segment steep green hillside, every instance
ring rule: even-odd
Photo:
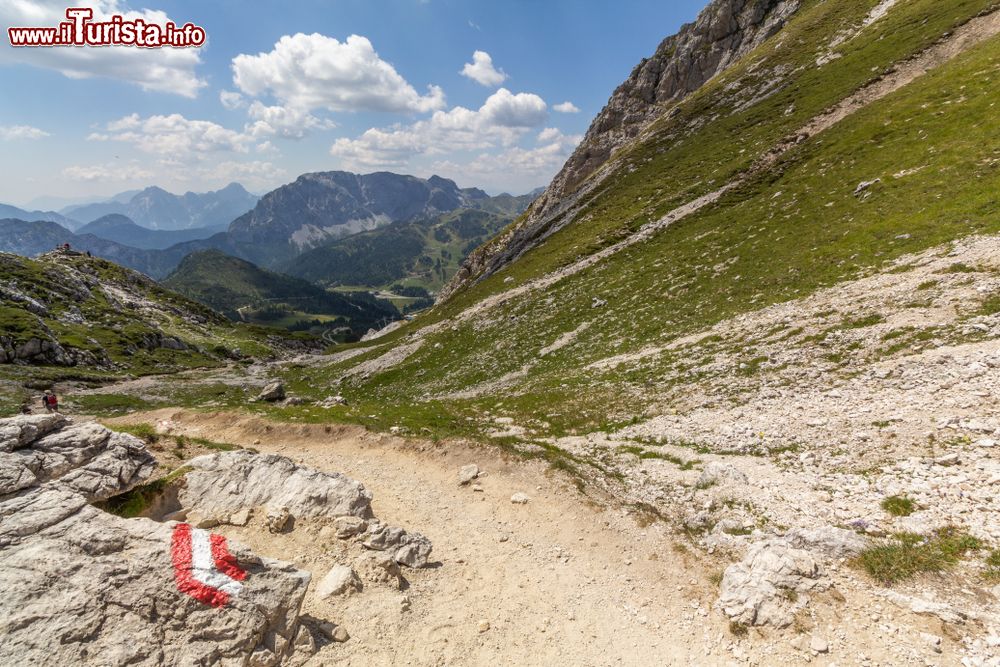
[[[302,346],[307,340],[297,342],[269,331],[234,325],[214,311],[162,287],[145,276],[103,260],[78,254],[50,253],[34,260],[0,253],[0,367],[5,375],[18,373],[16,365],[76,367],[90,371],[139,374],[166,373],[193,367],[216,366],[227,360],[250,356],[271,357],[287,346]]]
[[[292,326],[319,318],[324,329],[348,328],[360,334],[398,318],[398,313],[392,305],[362,292],[344,294],[329,292],[303,280],[262,269],[251,263],[214,250],[193,253],[184,259],[178,267],[163,283],[169,288],[207,305],[235,320]]]
[[[510,222],[511,217],[479,210],[463,209],[431,218],[408,222],[399,222],[374,230],[353,235],[308,251],[283,267],[285,272],[319,284],[332,285],[362,285],[372,287],[387,287],[395,283],[436,291],[453,276],[464,258]],[[509,206],[523,210],[526,198],[510,198]],[[500,196],[492,201],[506,201]]]
[[[995,16],[927,64],[929,71],[884,97],[877,89],[914,56],[994,6],[989,0],[897,2],[885,16],[862,26],[875,0],[846,0],[842,2],[805,2],[781,33],[685,100],[613,157],[601,179],[596,174],[581,185],[581,198],[544,240],[494,274],[472,284],[414,324],[371,344],[372,350],[329,368],[331,382],[348,373],[343,393],[362,407],[344,416],[367,414],[367,401],[384,406],[379,422],[401,421],[457,433],[474,427],[463,418],[489,411],[532,423],[541,435],[602,429],[621,420],[673,410],[672,385],[700,377],[697,359],[711,357],[710,344],[735,352],[718,339],[680,355],[664,351],[625,365],[594,362],[668,344],[721,322],[867,273],[898,257],[968,236],[1000,231],[1000,120],[995,107],[1000,68],[1000,38],[994,37]],[[672,210],[733,182],[715,201],[587,266],[573,264],[625,239]],[[795,137],[798,130],[868,84],[868,92],[820,131]],[[395,346],[401,361],[351,376],[351,367],[380,357]],[[737,368],[754,372],[763,363],[750,356]]]

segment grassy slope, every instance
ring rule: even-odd
[[[266,356],[275,353],[267,339],[275,333],[236,326],[202,305],[161,287],[147,278],[105,260],[80,256],[35,260],[3,254],[0,258],[0,274],[5,284],[45,305],[48,313],[40,316],[31,313],[14,300],[0,297],[0,319],[3,323],[3,333],[13,337],[16,345],[34,337],[57,340],[63,347],[95,351],[104,350],[119,372],[142,374],[174,371],[188,368],[219,365],[227,350],[239,350],[242,354]],[[110,376],[111,372],[96,372],[92,369],[41,369],[7,365],[0,367],[4,378],[19,380],[64,376],[68,373],[81,377],[99,379]],[[190,347],[186,350],[143,349],[142,340],[159,333],[180,339]],[[106,284],[149,303],[149,307],[135,308],[116,306],[116,298],[103,289]],[[85,275],[101,283],[87,286],[82,280]]]
[[[495,234],[510,220],[509,216],[474,210],[460,210],[426,220],[396,223],[374,230],[353,235],[306,252],[285,267],[286,272],[319,284],[335,286],[344,285],[362,285],[375,288],[385,288],[396,283],[436,291],[453,276],[469,252]]]
[[[234,319],[240,319],[238,309],[243,308],[259,309],[268,306],[286,306],[292,310],[303,313],[306,318],[325,316],[363,332],[380,321],[398,316],[392,307],[365,294],[354,295],[331,293],[300,279],[265,270],[249,262],[214,251],[200,251],[185,258],[174,272],[163,282],[167,287],[205,304]]]
[[[629,389],[658,379],[656,363],[627,375],[584,372],[587,361],[671,339],[711,325],[723,318],[809,293],[906,253],[977,232],[1000,231],[996,192],[1000,182],[1000,125],[995,107],[1000,43],[994,39],[795,148],[776,169],[659,235],[541,293],[522,297],[492,312],[488,320],[463,323],[436,334],[404,364],[341,389],[357,407],[343,410],[343,417],[379,426],[404,424],[445,433],[475,430],[463,417],[485,411],[512,415],[554,433],[605,427],[648,407]],[[876,2],[857,0],[807,4],[782,37],[686,102],[677,116],[660,124],[651,138],[631,149],[625,167],[601,188],[578,223],[569,226],[499,275],[481,283],[419,321],[417,326],[448,317],[502,287],[506,275],[519,283],[583,256],[685,201],[721,185],[779,139],[869,80],[874,75],[990,5],[987,0],[941,3],[924,0],[898,4],[887,17],[840,47],[843,57],[817,69],[813,63],[821,45],[846,24],[858,22]],[[737,113],[723,88],[763,59],[759,72],[775,66],[803,67],[780,93]],[[528,365],[534,364],[508,397],[422,402],[426,396],[461,390]],[[587,321],[592,323],[574,345],[539,360],[537,350]],[[852,194],[859,180],[883,179],[864,202]],[[330,380],[343,368],[385,352],[382,347],[329,370]],[[707,115],[715,118],[685,136],[685,120]],[[605,308],[591,309],[594,296],[608,300]],[[920,167],[917,173],[896,179],[892,174]],[[402,341],[406,329],[380,342]]]

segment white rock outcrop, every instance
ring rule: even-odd
[[[0,664],[214,665],[281,664],[299,646],[309,645],[308,631],[299,625],[299,610],[310,576],[285,563],[259,558],[238,545],[229,545],[233,566],[246,574],[215,607],[181,590],[182,571],[192,579],[200,576],[192,558],[185,562],[175,544],[178,523],[142,519],[122,519],[88,504],[129,490],[151,476],[156,464],[141,440],[89,423],[75,425],[59,415],[40,415],[0,420],[0,531]]]
[[[285,508],[294,518],[320,518],[332,520],[341,516],[354,516],[364,519],[372,517],[371,494],[357,481],[336,473],[328,473],[299,465],[283,456],[258,454],[248,450],[235,450],[197,457],[187,463],[193,470],[186,475],[184,488],[180,490],[179,501],[184,508],[196,508],[205,515],[228,516],[243,508],[265,507],[274,509]]]
[[[720,597],[717,604],[725,614],[735,621],[748,625],[770,625],[780,628],[786,627],[793,622],[795,612],[804,602],[799,594],[821,586],[819,566],[809,552],[774,541],[766,541],[751,545],[742,561],[729,566],[724,573],[720,588]]]

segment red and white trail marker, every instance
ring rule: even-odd
[[[178,589],[203,603],[216,607],[222,607],[242,591],[242,582],[248,573],[239,566],[235,558],[230,553],[224,536],[193,527],[186,523],[179,523],[173,529],[171,552],[175,578]]]

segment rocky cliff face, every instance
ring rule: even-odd
[[[518,227],[471,255],[453,281],[442,293],[441,298],[445,299],[469,281],[489,275],[534,245],[535,241],[545,234],[569,205],[571,197],[583,182],[609,160],[614,151],[633,140],[654,121],[670,111],[671,106],[698,89],[714,76],[759,46],[783,27],[799,7],[799,0],[714,0],[701,13],[694,23],[684,25],[678,33],[663,40],[653,55],[636,66],[627,80],[615,90],[607,104],[593,121],[583,140],[543,194],[531,206],[526,217]]]

